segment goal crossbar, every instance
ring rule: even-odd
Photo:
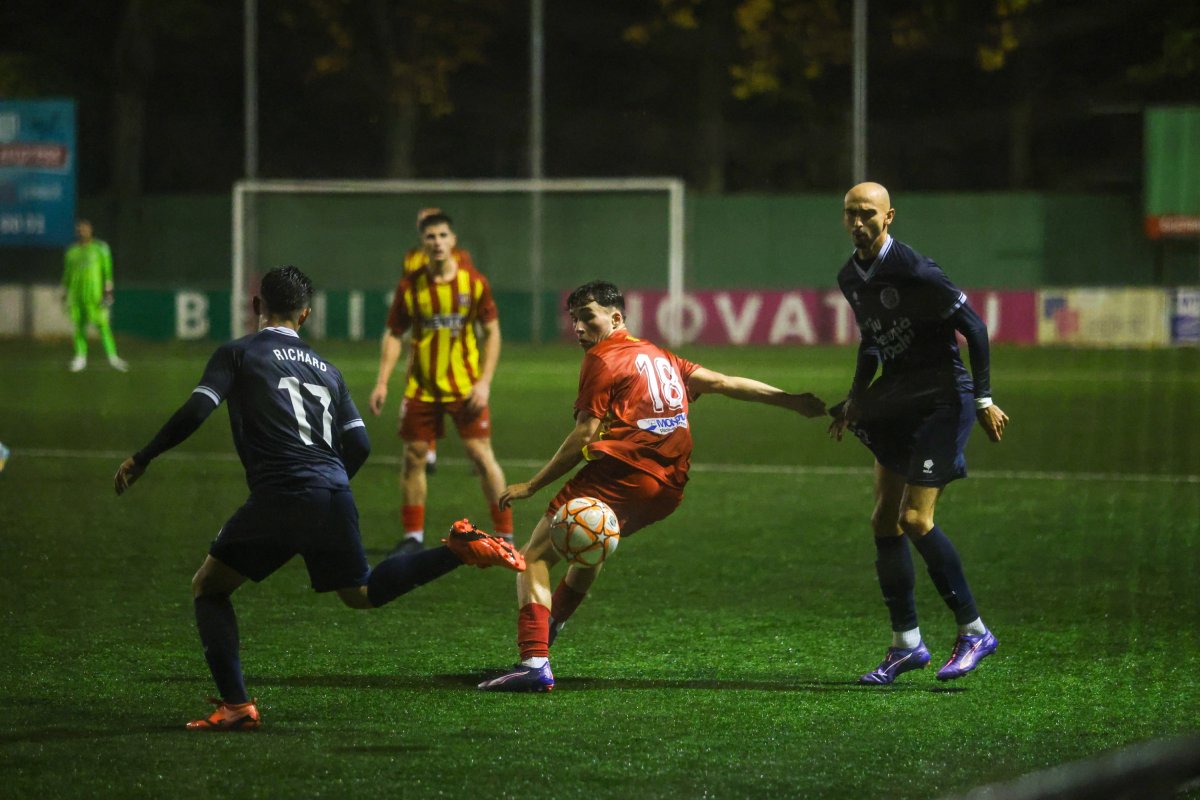
[[[520,193],[532,195],[533,230],[541,231],[541,203],[536,201],[543,193],[666,192],[668,199],[668,295],[672,309],[680,309],[684,291],[684,207],[685,183],[679,178],[662,177],[658,178],[563,178],[541,179],[369,180],[245,180],[234,183],[232,197],[232,239],[231,334],[234,339],[244,334],[243,323],[246,306],[247,241],[257,235],[253,219],[248,219],[247,195],[276,193],[351,194],[380,193],[415,194],[423,192]],[[531,276],[533,307],[533,331],[540,331],[542,277],[541,262],[541,238],[539,234],[533,237],[531,257]],[[670,345],[678,345],[680,338],[680,321],[677,313],[667,326]]]

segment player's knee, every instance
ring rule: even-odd
[[[406,445],[404,452],[404,468],[409,471],[419,469],[424,469],[426,459],[428,451],[428,446],[423,443],[418,444],[410,443]]]
[[[494,459],[493,451],[488,441],[474,440],[468,440],[464,442],[466,455],[476,466],[481,467],[489,465]]]
[[[871,524],[873,532],[876,538],[880,538],[890,536],[898,536],[903,533],[898,522],[896,514],[893,512],[876,509],[873,513],[871,519]]]
[[[191,584],[191,589],[193,600],[206,596],[214,596],[227,595],[229,592],[219,591],[205,571],[200,569],[193,577]]]
[[[932,517],[928,514],[916,509],[906,509],[900,514],[899,525],[903,533],[914,538],[922,536],[932,528],[933,522]]]

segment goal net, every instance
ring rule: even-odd
[[[259,180],[238,182],[233,189],[233,258],[231,292],[231,335],[235,338],[254,328],[249,301],[264,270],[283,264],[295,264],[311,276],[318,291],[306,329],[313,338],[372,338],[381,334],[394,288],[401,276],[404,252],[420,243],[414,220],[419,209],[436,206],[453,217],[459,247],[469,251],[476,267],[488,278],[501,310],[505,339],[538,342],[557,340],[564,330],[561,297],[576,286],[592,279],[610,280],[625,290],[664,290],[677,306],[684,293],[684,185],[678,178],[656,179],[607,179],[387,181]],[[678,331],[673,321],[665,330]]]

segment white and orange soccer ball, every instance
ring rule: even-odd
[[[559,507],[552,521],[550,535],[554,548],[570,563],[586,567],[597,567],[617,548],[620,536],[618,520],[610,507],[598,499],[590,497],[573,498]]]

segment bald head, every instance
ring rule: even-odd
[[[886,188],[882,184],[871,182],[864,182],[856,185],[847,192],[845,202],[850,203],[852,199],[858,202],[866,201],[886,209],[890,208],[890,196]]]
[[[878,183],[864,182],[852,187],[844,197],[843,223],[852,238],[858,255],[861,259],[868,260],[874,258],[882,248],[886,239],[888,228],[894,218],[895,211],[891,206],[889,193],[885,187]]]

